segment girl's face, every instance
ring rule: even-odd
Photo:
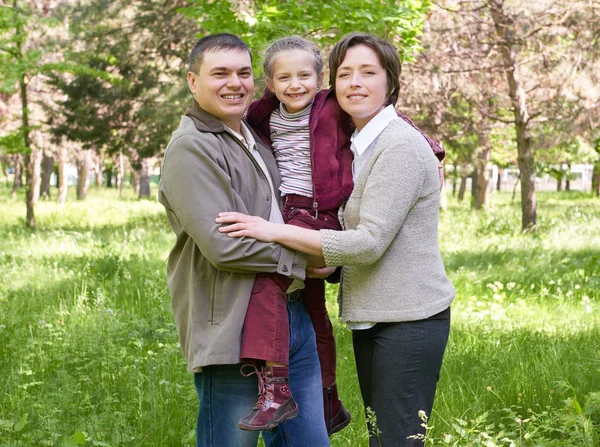
[[[336,97],[341,108],[350,115],[359,131],[375,116],[385,107],[388,101],[388,91],[386,71],[382,66],[376,53],[370,48],[364,45],[357,45],[348,49],[343,60],[337,70],[336,79]]]
[[[322,82],[323,73],[316,72],[314,55],[307,51],[295,49],[281,52],[276,54],[273,66],[273,78],[267,78],[267,86],[285,106],[289,113],[296,113],[306,108],[313,100]]]

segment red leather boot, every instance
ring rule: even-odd
[[[238,422],[238,427],[243,430],[256,431],[272,429],[280,423],[297,416],[298,412],[298,408],[289,388],[288,371],[288,366],[263,366],[260,372],[254,366],[254,371],[248,374],[241,373],[245,376],[257,374],[258,378],[259,396],[258,400],[252,411]]]

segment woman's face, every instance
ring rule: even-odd
[[[388,91],[386,71],[382,66],[376,53],[370,48],[364,45],[358,45],[348,49],[342,62],[338,68],[335,81],[336,97],[341,108],[351,116],[359,131],[376,115],[385,107],[388,100],[387,90]]]

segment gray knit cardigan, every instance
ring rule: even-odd
[[[343,322],[398,322],[425,319],[446,309],[454,298],[455,290],[445,272],[438,245],[438,227],[440,186],[437,160],[423,136],[402,120],[394,119],[381,133],[366,164],[360,173],[352,193],[341,213],[344,231],[321,230],[320,235],[326,264],[330,266],[342,266],[342,279],[339,291],[340,316]]]

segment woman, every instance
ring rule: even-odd
[[[341,108],[350,115],[356,127],[352,142],[354,190],[340,214],[344,231],[322,230],[318,231],[285,225],[271,224],[259,218],[232,213],[221,213],[216,222],[226,224],[220,229],[233,237],[251,237],[270,242],[274,241],[311,255],[313,265],[325,265],[329,268],[315,270],[315,275],[325,274],[331,266],[342,266],[342,280],[339,293],[340,317],[353,332],[353,343],[360,386],[364,404],[375,412],[378,434],[371,430],[371,445],[396,446],[423,445],[412,436],[425,432],[418,415],[420,409],[430,415],[450,325],[450,307],[455,291],[445,272],[437,244],[438,208],[440,187],[437,161],[424,137],[410,125],[397,117],[394,107],[399,91],[400,63],[395,48],[387,42],[367,34],[354,33],[346,36],[335,46],[330,56],[330,82]]]

